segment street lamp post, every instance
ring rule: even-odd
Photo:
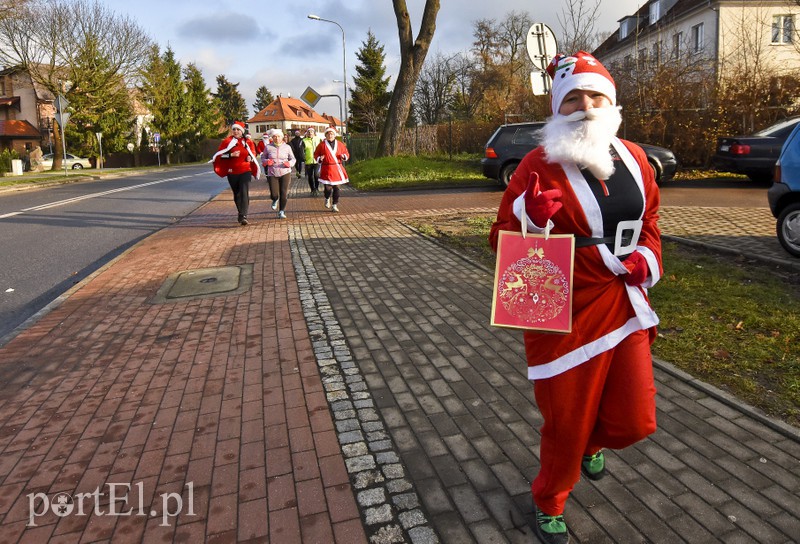
[[[342,100],[341,96],[337,95],[335,96],[339,99],[340,118],[340,122],[342,122],[343,126],[343,133],[344,131],[344,120],[343,113]],[[342,83],[342,81],[338,80],[333,80],[333,82],[338,83]]]
[[[332,20],[322,18],[316,15],[310,14],[306,17],[310,19],[332,23],[339,27],[342,33],[343,49],[343,69],[344,79],[343,83],[344,91],[344,116],[346,117],[348,111],[347,104],[347,87],[346,64],[346,49],[345,32],[342,26],[338,23]],[[347,123],[345,118],[343,118],[342,122],[346,132]]]

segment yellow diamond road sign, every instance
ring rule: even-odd
[[[301,95],[300,98],[305,102],[311,107],[313,108],[322,96],[309,86]]]

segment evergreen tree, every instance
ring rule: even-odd
[[[385,58],[384,47],[369,30],[366,40],[356,54],[360,64],[356,66],[356,75],[353,79],[356,88],[350,89],[349,110],[350,116],[348,126],[351,131],[362,132],[377,132],[382,130],[391,98],[391,93],[387,90],[390,77],[384,77],[386,70],[384,63]]]
[[[191,114],[182,75],[182,68],[180,64],[175,58],[174,52],[169,47],[163,55],[159,55],[158,47],[154,46],[151,51],[149,60],[145,69],[141,90],[144,101],[153,116],[151,126],[154,131],[160,133],[161,139],[160,145],[166,152],[167,163],[169,163],[171,154],[185,146],[185,136],[188,131]]]
[[[217,92],[213,95],[215,99],[218,110],[224,120],[226,126],[230,126],[234,121],[238,120],[245,121],[248,117],[248,112],[244,98],[238,90],[239,83],[230,83],[224,75],[218,75],[216,79],[217,83]]]
[[[184,70],[184,79],[189,116],[189,121],[185,138],[187,151],[199,157],[201,143],[204,139],[221,137],[223,132],[222,121],[214,106],[210,91],[207,87],[201,72],[194,63],[190,63]]]
[[[266,88],[268,87],[261,85],[256,91],[256,100],[253,104],[254,109],[256,113],[262,110],[274,100],[272,93]]]
[[[103,154],[124,150],[129,137],[133,118],[131,99],[122,76],[112,65],[100,46],[96,37],[90,37],[82,45],[73,61],[87,69],[86,77],[71,90],[70,107],[72,115],[65,129],[69,149],[86,156],[99,156],[99,144],[95,133],[102,133]]]

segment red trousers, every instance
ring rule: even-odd
[[[630,335],[617,346],[576,367],[554,377],[535,381],[534,388],[537,403],[544,420],[541,430],[540,461],[541,468],[531,487],[534,500],[539,509],[550,516],[563,513],[565,503],[574,485],[579,481],[582,456],[594,454],[601,448],[621,449],[639,441],[655,431],[655,390],[650,349],[650,336],[647,331],[640,331]]]

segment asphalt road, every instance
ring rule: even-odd
[[[214,175],[206,165],[197,165],[120,178],[70,184],[29,191],[0,193],[0,344],[6,335],[64,292],[138,241],[189,213],[227,187],[227,182]]]
[[[734,207],[739,208],[755,207],[760,208],[768,208],[767,193],[770,185],[746,180],[737,180],[710,178],[711,179],[680,181],[670,181],[661,185],[661,205],[678,206]]]

